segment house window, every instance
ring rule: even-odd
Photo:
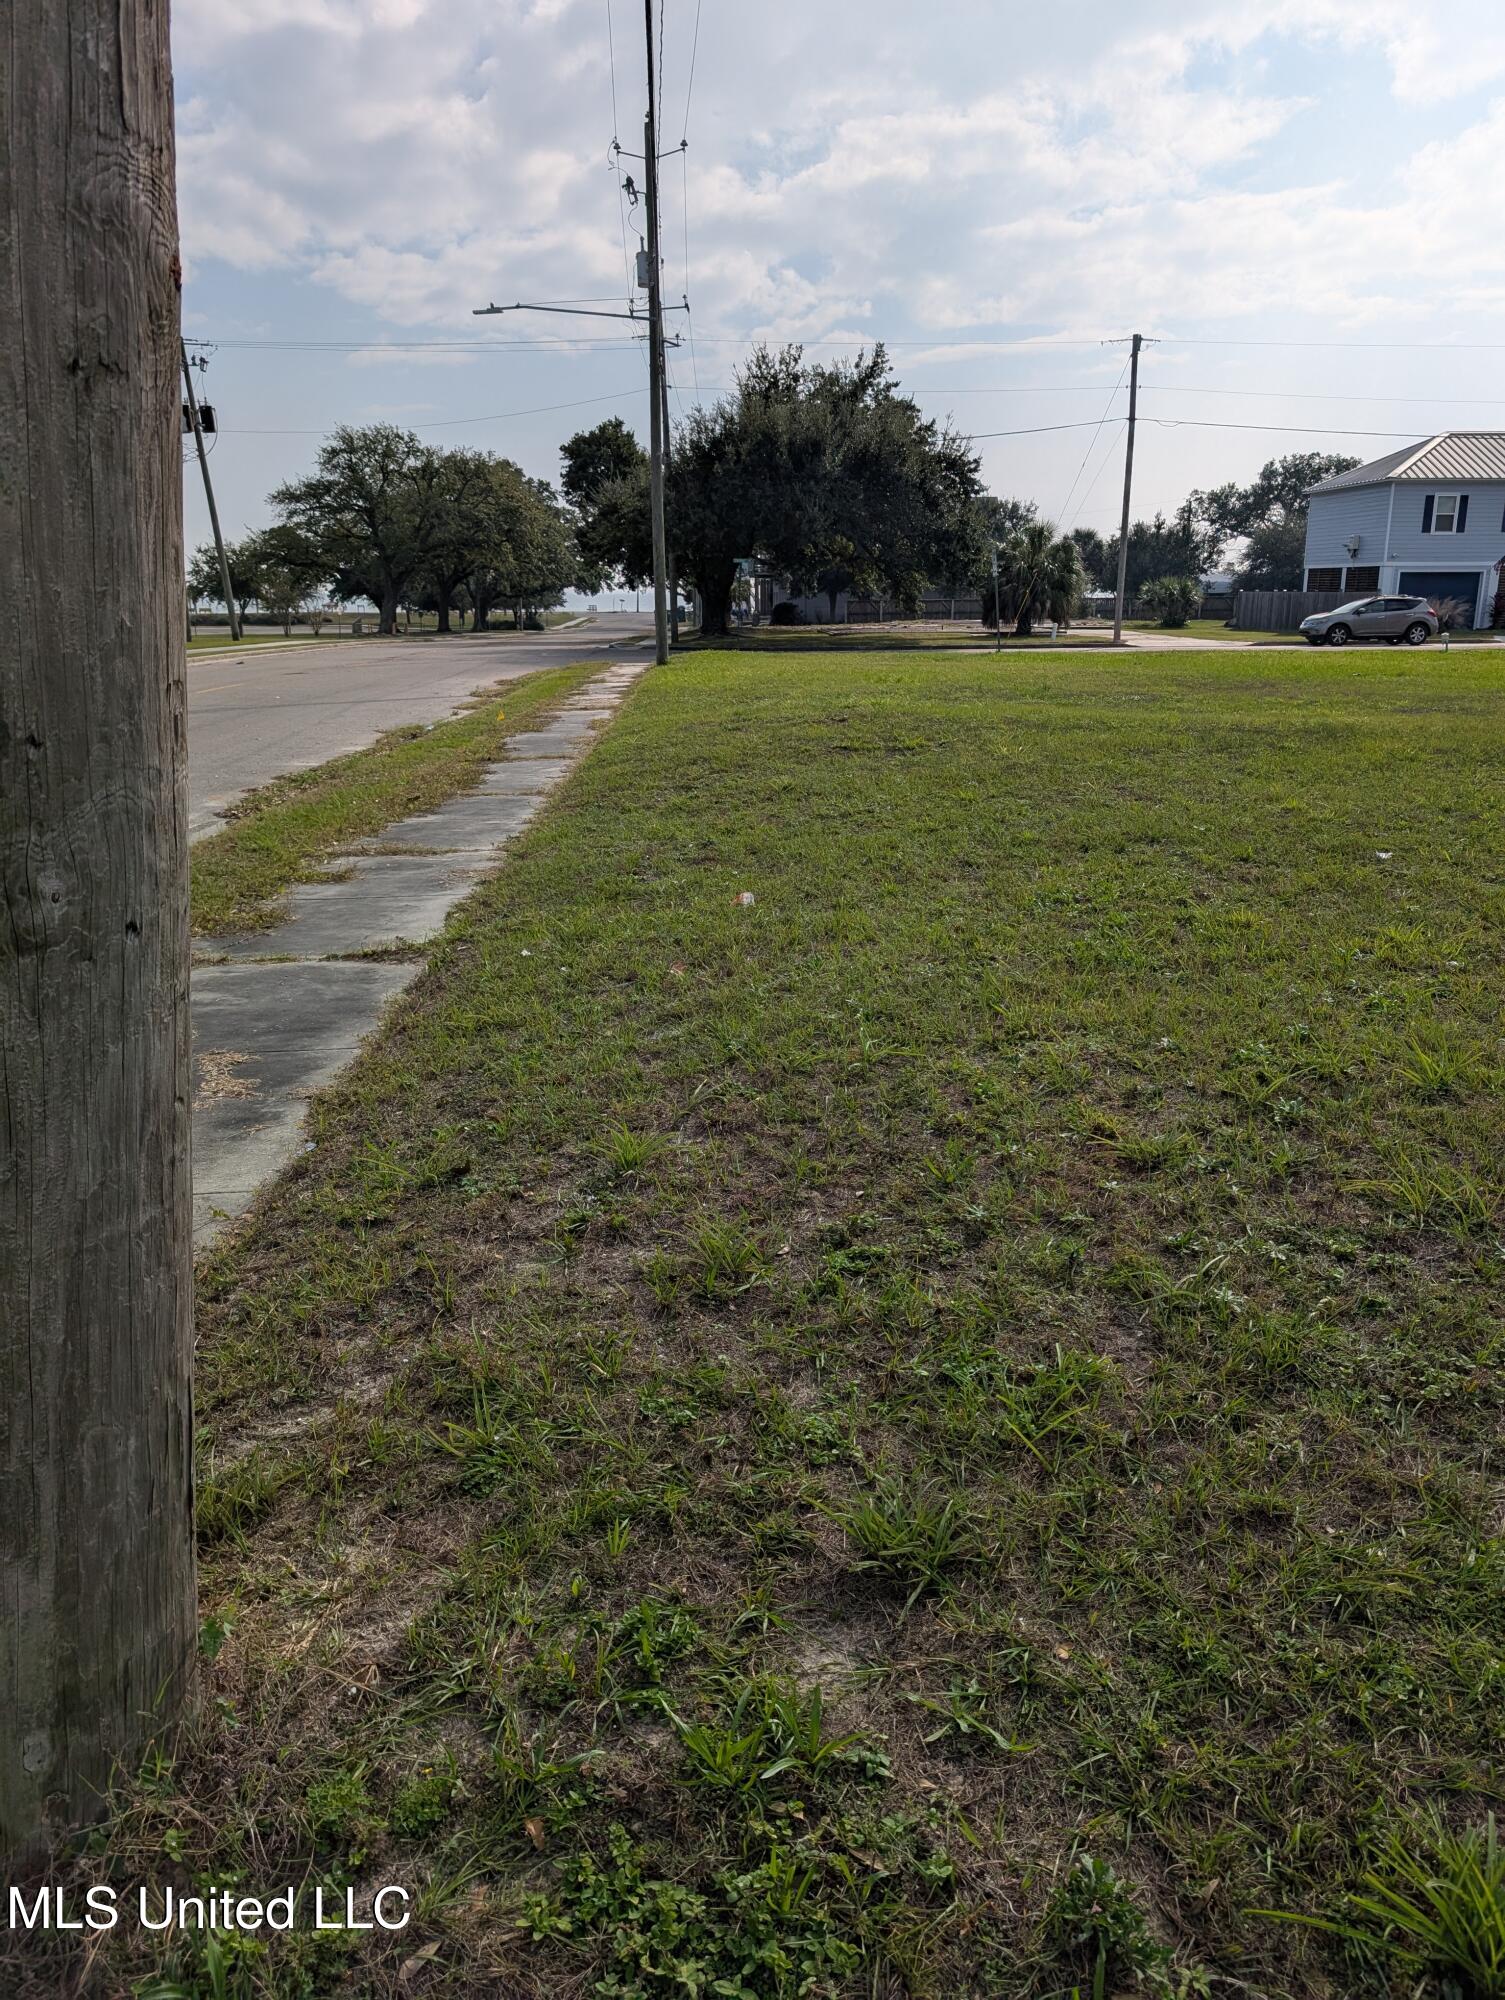
[[[1468,495],[1455,493],[1427,494],[1424,500],[1421,525],[1423,533],[1463,533],[1467,529]]]
[[[1336,592],[1342,589],[1342,569],[1335,568],[1313,568],[1308,571],[1306,588],[1313,592],[1328,591]]]
[[[1346,572],[1343,588],[1351,594],[1378,590],[1380,575],[1378,566],[1349,566]]]

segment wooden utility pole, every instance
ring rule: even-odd
[[[192,370],[185,343],[180,337],[182,374],[187,404],[204,486],[206,501],[216,548],[224,598],[226,604],[232,641],[239,641],[242,635],[237,608],[233,595],[231,576],[216,505],[197,399],[192,380]]]
[[[0,483],[0,1437],[0,1852],[24,1855],[98,1811],[113,1772],[135,1769],[146,1742],[169,1727],[189,1685],[196,1630],[192,1516],[187,847],[178,252],[167,0],[11,0],[0,57]]]
[[[680,636],[680,611],[677,566],[671,543],[666,546],[666,576],[671,642],[678,644]],[[660,387],[662,414],[664,477],[666,487],[672,461],[666,356]],[[666,516],[666,544],[667,540],[667,520]]]
[[[654,574],[655,649],[658,664],[667,662],[669,655],[664,477],[665,408],[662,387],[665,377],[660,251],[653,0],[645,0],[648,108],[645,123],[645,182],[646,228],[649,271],[650,452],[651,513]]]
[[[1130,371],[1130,388],[1126,440],[1126,453],[1115,603],[1113,643],[1121,643],[1124,611],[1136,418],[1138,369],[1143,337],[1137,333],[1132,336]]]

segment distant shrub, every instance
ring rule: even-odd
[[[1183,627],[1200,606],[1202,591],[1197,579],[1187,576],[1174,576],[1155,579],[1147,585],[1142,593],[1143,602],[1164,627],[1172,628]]]
[[[770,615],[770,625],[789,626],[800,624],[801,620],[797,606],[792,601],[782,600],[773,605]]]

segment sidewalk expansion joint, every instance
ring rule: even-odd
[[[423,971],[429,946],[442,931],[452,910],[500,866],[510,842],[524,831],[586,753],[648,664],[613,665],[538,727],[515,735],[473,788],[429,812],[410,816],[325,858],[319,876],[288,891],[282,920],[264,930],[198,942],[192,957],[194,1229],[195,1248],[204,1248],[249,1207],[264,1184],[307,1149],[305,1102],[347,1066],[393,1001]]]

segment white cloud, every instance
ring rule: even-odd
[[[1098,340],[1125,331],[1443,341],[1492,338],[1505,295],[1505,253],[1488,207],[1505,139],[1505,23],[1496,0],[1077,0],[1034,10],[966,0],[921,10],[905,0],[761,0],[757,9],[703,0],[686,176],[672,156],[663,163],[667,293],[686,284],[682,187],[689,188],[689,274],[702,383],[726,383],[747,341],[857,342],[888,336],[905,375],[977,391],[961,411],[980,430],[1098,414],[1123,358]],[[192,310],[206,333],[262,317],[256,284],[277,295],[277,329],[318,335],[329,322],[383,336],[559,340],[571,373],[494,403],[519,409],[615,386],[629,330],[585,321],[474,321],[484,300],[624,298],[642,210],[624,219],[607,153],[614,119],[603,0],[176,0],[181,204]],[[641,13],[614,7],[617,135],[629,153],[641,149]],[[694,0],[666,0],[662,144],[672,150],[683,128]],[[1058,394],[1024,415],[985,394],[1044,379],[1082,385],[1080,409]],[[435,351],[423,393],[468,382],[459,357]],[[1293,391],[1312,387],[1312,357],[1270,355],[1260,381],[1289,365]],[[1392,387],[1346,360],[1334,387]],[[1183,477],[1207,484],[1234,468],[1198,460]],[[1443,395],[1452,385],[1418,376],[1394,385]],[[1151,373],[1189,372],[1163,347]],[[1188,379],[1216,373],[1203,354]],[[379,353],[356,368],[399,366]]]
[[[940,334],[1006,321],[1080,320],[1109,300],[1115,324],[1165,309],[1237,317],[1311,300],[1303,259],[1326,261],[1331,308],[1348,318],[1415,306],[1414,285],[1349,253],[1423,234],[1462,253],[1499,134],[1493,114],[1416,148],[1399,194],[1365,192],[1345,176],[1301,174],[1302,132],[1335,69],[1382,49],[1398,97],[1414,98],[1420,75],[1457,77],[1458,49],[1484,74],[1505,67],[1505,32],[1475,0],[1444,9],[1441,0],[1205,0],[1201,7],[1147,0],[1127,18],[1106,4],[1081,4],[1076,34],[1043,13],[992,32],[989,10],[958,9],[959,36],[948,40],[944,12],[917,19],[896,0],[826,0],[819,35],[804,32],[808,10],[778,0],[753,25],[729,10],[704,9],[698,67],[691,225],[696,302],[706,328],[812,338],[903,317]],[[193,84],[182,109],[182,202],[187,253],[253,270],[292,269],[396,326],[451,325],[491,291],[545,296],[624,288],[622,226],[606,158],[611,92],[603,14],[569,0],[180,0],[177,37]],[[616,87],[624,144],[634,146],[642,76],[633,14],[617,9]],[[670,10],[663,138],[671,144],[685,81],[687,15]],[[1471,302],[1496,298],[1501,280],[1487,235],[1464,288]],[[671,289],[679,283],[678,174],[665,165]]]

